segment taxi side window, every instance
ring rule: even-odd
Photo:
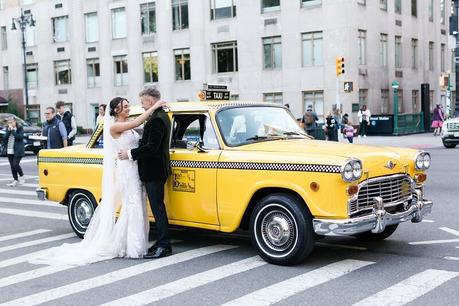
[[[218,141],[212,124],[209,118],[203,114],[195,114],[191,115],[175,115],[173,119],[173,130],[171,144],[171,148],[177,148],[188,149],[193,147],[196,143],[200,142],[202,147],[208,149],[219,149]]]

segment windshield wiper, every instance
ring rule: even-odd
[[[246,141],[259,140],[264,139],[262,140],[269,138],[266,136],[262,136],[256,135],[252,137],[246,139]]]
[[[291,131],[286,131],[288,132],[283,132],[283,135],[291,136],[292,135],[296,135],[300,136],[301,135],[302,137],[302,134],[301,134],[297,132]]]

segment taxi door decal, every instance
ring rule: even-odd
[[[195,193],[195,170],[183,170],[173,169],[172,172],[172,186],[174,191]]]

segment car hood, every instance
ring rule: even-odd
[[[446,122],[444,123],[449,122],[447,123],[451,122],[455,122],[459,123],[459,117],[454,117],[456,118],[450,118],[444,121]]]

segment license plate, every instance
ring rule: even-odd
[[[459,132],[455,132],[454,135],[454,137],[459,137]]]
[[[40,146],[41,144],[42,143],[38,141],[34,141],[33,144],[33,146]]]

